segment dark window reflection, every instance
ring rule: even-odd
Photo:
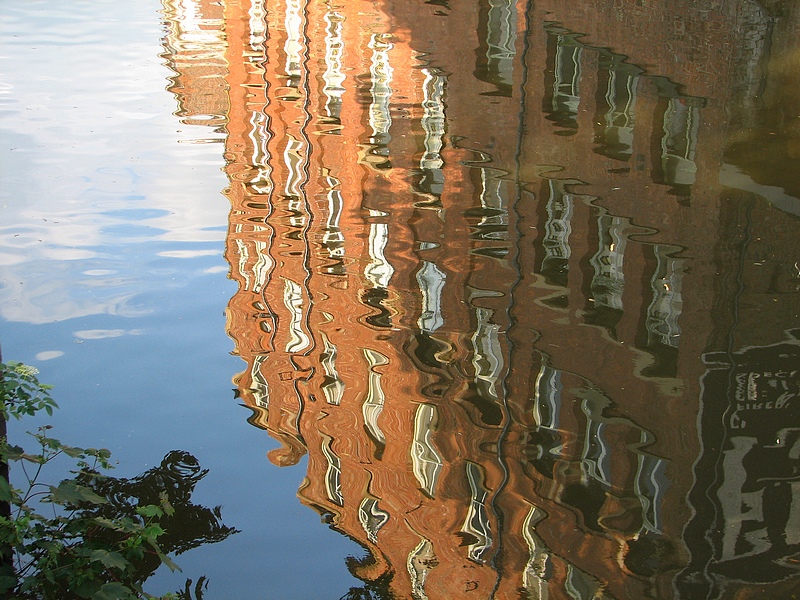
[[[705,102],[701,99],[676,94],[673,85],[663,81],[658,81],[663,96],[657,106],[652,140],[654,159],[653,180],[657,183],[669,185],[673,194],[688,198],[697,175],[697,166],[695,162],[700,121],[700,110]]]
[[[494,85],[496,90],[489,95],[512,96],[513,75],[513,65],[516,53],[517,13],[516,3],[512,0],[481,0],[479,12],[479,29],[478,33],[480,45],[476,51],[477,56],[475,74],[478,79]]]
[[[683,260],[672,255],[677,250],[656,244],[652,248],[653,260],[648,262],[653,268],[650,284],[651,299],[645,308],[644,329],[640,346],[651,354],[653,362],[642,370],[642,374],[651,377],[676,377],[678,354],[681,332],[679,321],[683,307],[682,284],[684,271]]]
[[[634,128],[636,121],[636,105],[641,69],[623,62],[624,57],[607,52],[601,52],[599,59],[600,68],[597,93],[598,108],[595,120],[595,141],[597,145],[596,152],[621,161],[628,161],[632,155],[634,142]]]
[[[548,62],[548,70],[545,74],[545,82],[543,106],[543,110],[549,120],[555,124],[557,135],[573,135],[577,133],[578,126],[577,117],[580,103],[581,65],[581,60],[583,48],[576,40],[573,34],[561,33],[551,30],[548,34],[547,52]]]
[[[571,254],[569,239],[572,229],[571,221],[573,210],[573,200],[571,195],[565,191],[563,183],[556,180],[547,180],[547,193],[545,206],[546,218],[542,243],[544,253],[539,271],[544,276],[547,284],[567,288],[569,271],[569,261]]]
[[[623,295],[625,283],[624,272],[624,258],[627,241],[625,230],[628,221],[620,217],[603,214],[598,217],[597,225],[598,235],[598,250],[589,261],[592,268],[589,302],[584,318],[587,323],[601,326],[607,329],[613,338],[617,338],[616,327],[623,315]]]

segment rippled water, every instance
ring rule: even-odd
[[[194,492],[198,502],[222,506],[223,521],[241,532],[178,557],[184,575],[155,574],[153,592],[177,588],[186,577],[209,576],[208,598],[715,598],[788,597],[800,587],[800,436],[800,169],[800,10],[792,3],[600,3],[428,2],[337,5],[330,2],[218,3],[187,1],[119,7],[110,3],[8,5],[3,12],[1,125],[3,132],[0,309],[4,357],[37,365],[60,401],[56,431],[69,442],[109,446],[127,475],[156,466],[172,449],[189,452],[211,471]]]

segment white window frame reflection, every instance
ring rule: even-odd
[[[286,0],[286,10],[284,24],[287,36],[284,46],[284,50],[286,58],[285,67],[285,73],[287,77],[286,87],[297,87],[302,73],[301,69],[303,60],[304,46],[302,4],[300,0]]]
[[[624,255],[627,243],[625,232],[627,220],[621,217],[604,214],[598,217],[598,231],[599,235],[598,250],[590,260],[594,273],[591,285],[591,291],[595,308],[605,307],[619,311],[623,310],[624,276]]]
[[[303,329],[304,315],[304,309],[303,290],[301,286],[289,278],[284,277],[284,304],[290,313],[289,330],[290,339],[287,342],[285,349],[286,353],[297,353],[302,351],[309,347],[311,343],[311,339]]]
[[[446,274],[438,268],[435,263],[428,261],[422,261],[422,265],[415,275],[420,290],[422,301],[422,311],[418,321],[419,328],[426,333],[433,333],[445,324],[441,306],[442,294],[446,280]]]
[[[344,395],[345,385],[340,377],[336,367],[336,360],[338,353],[338,349],[330,340],[324,332],[319,331],[323,344],[323,351],[320,357],[320,361],[325,375],[321,388],[328,404],[335,405],[340,405]]]
[[[344,15],[335,10],[328,9],[323,17],[326,23],[325,32],[325,55],[324,59],[326,68],[322,78],[324,82],[323,92],[326,97],[325,109],[328,117],[338,121],[340,117],[343,96],[346,90],[345,86],[346,76],[343,71],[343,59],[345,43],[342,33],[343,25],[346,19]]]
[[[406,564],[411,582],[411,590],[413,600],[429,600],[425,590],[425,585],[429,573],[438,563],[432,542],[425,538],[421,538],[420,542],[408,555]]]
[[[487,507],[488,491],[485,485],[485,478],[482,467],[475,463],[466,461],[466,474],[471,494],[466,518],[461,530],[477,540],[467,546],[468,558],[473,561],[479,563],[484,562],[484,557],[488,550],[492,547],[493,541],[489,519],[489,513]]]
[[[414,424],[414,436],[411,451],[411,455],[413,472],[421,488],[429,497],[434,498],[437,482],[443,467],[443,460],[433,444],[432,435],[438,423],[438,411],[435,405],[424,403],[418,405],[415,415]]]
[[[376,442],[384,447],[387,439],[377,423],[383,410],[386,398],[383,390],[381,381],[382,375],[376,368],[389,364],[389,358],[377,351],[366,347],[363,352],[369,368],[367,393],[362,404],[362,414],[366,428]]]
[[[270,400],[269,383],[263,373],[262,368],[268,357],[269,356],[265,354],[254,356],[250,372],[251,378],[251,382],[250,391],[253,397],[255,403],[260,409],[268,410]]]
[[[471,340],[473,348],[472,364],[475,371],[475,381],[480,397],[499,402],[500,398],[497,389],[497,384],[504,368],[504,363],[499,333],[500,329],[499,325],[491,322],[493,311],[487,308],[475,307],[477,326]]]
[[[372,283],[373,287],[387,289],[395,270],[385,256],[385,251],[389,242],[389,226],[385,223],[370,223],[369,246],[370,263],[365,266],[364,273],[365,278]]]
[[[372,130],[372,136],[371,143],[381,147],[378,153],[384,156],[388,156],[388,144],[391,138],[389,133],[392,123],[390,104],[393,91],[391,85],[393,77],[393,70],[389,58],[389,53],[393,46],[390,42],[386,41],[387,34],[372,34],[368,46],[372,51],[370,67],[371,85],[371,102],[369,108],[369,124]]]
[[[605,432],[607,424],[592,418],[594,412],[590,406],[588,400],[583,400],[581,406],[587,418],[581,461],[582,471],[585,477],[589,477],[600,483],[607,488],[611,488],[610,467],[610,459],[611,451],[607,443]]]
[[[369,540],[374,544],[378,544],[378,534],[381,528],[390,520],[390,514],[379,507],[379,500],[370,496],[366,496],[360,504],[358,513],[359,521]]]
[[[344,499],[342,491],[342,477],[341,460],[332,449],[332,445],[333,439],[326,435],[322,434],[322,441],[321,448],[327,463],[326,472],[324,481],[327,495],[330,501],[340,507],[344,506]]]
[[[550,560],[550,551],[545,543],[536,532],[536,525],[545,519],[547,515],[543,510],[532,504],[522,524],[522,535],[528,545],[529,557],[523,572],[523,585],[531,597],[543,600],[548,600],[548,575]]]

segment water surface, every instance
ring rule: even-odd
[[[35,3],[5,14],[6,93],[2,276],[3,355],[38,365],[61,399],[58,429],[77,443],[107,443],[126,469],[142,470],[176,447],[191,452],[211,472],[195,493],[241,533],[178,557],[190,576],[209,575],[208,597],[277,598],[714,598],[785,597],[798,589],[800,324],[800,102],[797,73],[800,12],[792,3],[681,3],[662,6],[495,1],[460,7],[447,2],[391,2],[354,6],[292,0],[269,4],[172,2],[125,11],[79,4],[67,11]],[[156,574],[154,586],[178,586],[164,574]]]

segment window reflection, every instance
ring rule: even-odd
[[[586,422],[583,445],[581,465],[584,478],[594,480],[607,488],[611,488],[610,469],[610,450],[605,434],[606,424],[593,418],[594,407],[590,406],[589,400],[584,400],[581,407],[587,418]]]
[[[488,168],[480,168],[481,183],[480,188],[480,202],[481,206],[477,213],[480,218],[475,227],[474,239],[483,241],[508,240],[508,203],[506,185],[502,178],[502,172]]]
[[[249,134],[252,145],[251,163],[255,172],[248,186],[248,191],[253,194],[262,195],[269,195],[273,189],[271,158],[268,147],[269,142],[272,136],[269,127],[270,120],[268,115],[261,111],[253,111],[250,118],[251,128]]]
[[[570,598],[574,600],[581,600],[598,598],[602,599],[608,597],[603,593],[603,589],[599,582],[593,577],[572,564],[567,564],[567,574],[564,589]]]
[[[549,194],[546,204],[546,215],[545,232],[543,241],[544,255],[541,265],[540,271],[548,284],[567,288],[571,249],[569,243],[569,238],[572,230],[571,221],[573,210],[573,200],[571,194],[566,193],[562,182],[555,180],[547,180]]]
[[[264,0],[256,0],[251,2],[248,10],[249,24],[249,46],[252,53],[261,57],[264,52],[264,45],[267,39],[266,7],[264,5]]]
[[[319,332],[323,343],[323,351],[320,356],[320,361],[322,365],[324,373],[324,378],[321,384],[321,388],[325,397],[327,402],[332,405],[340,405],[345,392],[345,385],[339,376],[336,366],[336,360],[338,351],[335,345],[331,343],[327,335],[322,331]]]
[[[650,282],[652,295],[652,300],[647,307],[645,324],[646,332],[645,349],[652,354],[654,362],[643,370],[643,375],[657,377],[675,377],[677,373],[677,358],[681,332],[679,321],[683,306],[682,293],[682,284],[684,269],[682,260],[671,255],[677,249],[656,245],[653,249],[655,268]]]
[[[664,460],[658,457],[640,452],[638,457],[637,470],[634,486],[634,490],[642,505],[642,530],[661,534],[662,526],[662,505],[664,494],[668,486],[668,481],[665,474],[666,464]],[[648,440],[648,436],[642,431],[641,444],[644,445]]]
[[[595,141],[598,145],[596,152],[621,161],[629,161],[633,151],[637,93],[640,80],[640,69],[623,62],[623,56],[601,51],[600,62],[601,68],[600,81],[605,80],[605,84],[601,83],[599,91],[602,95],[602,101],[599,102]]]
[[[378,499],[366,495],[359,507],[358,517],[362,527],[367,535],[369,540],[374,544],[378,544],[378,531],[388,522],[390,517],[389,513],[380,509]]]
[[[548,580],[550,576],[550,552],[546,545],[536,532],[536,525],[545,519],[547,515],[543,510],[535,506],[531,506],[527,513],[523,522],[522,531],[523,537],[528,546],[529,556],[523,575],[523,584],[530,597],[545,600],[549,597]]]
[[[499,326],[491,322],[493,312],[488,309],[477,307],[475,311],[477,323],[476,330],[472,337],[473,355],[472,362],[475,372],[475,384],[478,394],[482,399],[494,403],[499,403],[500,399],[497,386],[504,366],[503,361],[502,349],[500,345]]]
[[[417,546],[409,553],[406,566],[411,578],[411,589],[413,600],[429,600],[425,590],[425,586],[428,575],[432,569],[437,566],[438,560],[434,551],[433,544],[428,540],[423,538]]]
[[[311,342],[310,338],[304,329],[304,305],[302,288],[295,282],[290,279],[284,277],[284,304],[290,312],[289,333],[289,337],[285,349],[286,353],[295,353],[303,351],[310,346]]]
[[[683,306],[681,290],[683,274],[682,260],[670,256],[669,252],[674,250],[656,244],[652,249],[656,259],[656,269],[651,280],[653,299],[648,309],[647,327],[651,342],[678,348],[681,331],[678,322]]]
[[[423,332],[432,333],[441,327],[444,323],[442,311],[442,293],[446,279],[446,274],[439,269],[434,263],[424,260],[416,276],[422,299],[422,313],[418,320],[418,326]]]
[[[284,46],[284,50],[286,57],[284,68],[286,77],[285,86],[293,88],[298,87],[301,79],[304,48],[302,6],[301,0],[287,0],[284,24],[287,37]]]
[[[369,231],[369,250],[370,262],[365,266],[364,273],[365,278],[372,284],[372,288],[365,291],[361,300],[368,306],[378,310],[378,314],[372,314],[366,318],[367,323],[375,327],[386,328],[391,327],[391,313],[384,303],[388,298],[388,289],[394,270],[391,264],[385,257],[385,251],[389,242],[389,225],[384,223],[371,223]]]
[[[269,384],[262,370],[267,359],[268,355],[264,354],[255,356],[251,368],[251,380],[250,389],[256,406],[265,410],[269,408]]]
[[[576,134],[578,129],[577,115],[580,102],[580,89],[582,68],[581,63],[583,48],[577,41],[574,34],[561,33],[550,30],[548,34],[548,65],[552,70],[547,73],[543,110],[548,117],[556,126],[555,134],[564,136]]]
[[[622,218],[601,213],[597,220],[598,238],[598,250],[589,261],[594,271],[590,287],[590,304],[585,317],[586,322],[604,327],[616,338],[616,327],[622,317],[624,284],[624,255],[627,242],[625,231],[627,220]]]
[[[326,115],[330,121],[336,124],[340,124],[342,98],[345,91],[345,85],[346,77],[343,71],[343,56],[345,43],[342,34],[342,30],[345,17],[335,10],[330,10],[325,13],[324,18],[326,24],[325,49],[325,62],[326,68],[322,77],[324,81],[323,93],[326,97],[325,107]]]
[[[287,142],[283,154],[284,162],[287,168],[287,175],[284,190],[284,196],[288,201],[288,209],[290,214],[289,221],[292,227],[300,229],[305,227],[306,221],[303,204],[304,194],[302,188],[302,184],[304,180],[304,142],[296,139],[290,135],[287,135]]]
[[[475,74],[478,79],[494,85],[497,90],[491,95],[511,96],[512,92],[514,70],[514,61],[516,54],[517,15],[516,3],[512,0],[483,0],[480,7],[479,26],[479,36],[480,46],[477,50],[477,56]]]
[[[322,237],[322,244],[332,262],[324,266],[323,271],[327,274],[341,276],[346,274],[346,268],[344,263],[345,251],[345,236],[340,226],[343,207],[343,200],[339,185],[339,180],[329,175],[326,179],[328,190],[326,195],[328,207],[326,225]]]
[[[370,436],[377,446],[376,455],[379,459],[386,444],[386,438],[378,423],[379,418],[383,410],[385,402],[385,396],[381,382],[381,374],[376,368],[389,364],[389,359],[379,352],[371,349],[364,349],[363,352],[369,367],[367,392],[362,405],[362,413],[365,425]]]
[[[444,146],[445,120],[445,107],[444,100],[446,77],[432,69],[426,68],[421,71],[426,75],[422,86],[423,96],[422,104],[423,112],[421,123],[425,135],[424,140],[424,152],[420,161],[420,168],[422,172],[422,177],[418,187],[420,191],[437,199],[441,197],[444,187],[444,174],[442,169],[444,162],[441,152]]]
[[[486,503],[488,495],[488,491],[484,484],[484,473],[480,466],[472,462],[466,462],[466,474],[470,489],[471,497],[466,519],[461,530],[471,542],[467,546],[468,555],[469,559],[479,563],[483,560],[486,553],[492,546],[492,538]]]
[[[321,433],[322,439],[321,450],[327,462],[326,472],[324,480],[327,496],[330,501],[338,506],[344,506],[344,500],[342,490],[342,481],[341,460],[334,452],[332,448],[332,438]]]
[[[392,86],[393,70],[389,58],[389,53],[393,45],[387,41],[387,36],[380,34],[372,34],[368,47],[372,50],[370,65],[370,102],[368,114],[370,127],[372,131],[369,142],[370,146],[364,160],[370,165],[378,169],[386,169],[391,168],[388,145],[391,139],[390,130],[392,123],[390,108],[392,93]]]
[[[431,404],[420,404],[416,411],[414,422],[414,432],[411,453],[413,472],[422,490],[431,498],[435,497],[435,490],[439,475],[443,466],[443,461],[432,442],[432,435],[436,428],[438,421],[438,413],[436,407]]]
[[[676,97],[668,99],[663,118],[663,136],[661,140],[661,173],[664,183],[678,187],[684,188],[694,184],[697,168],[694,161],[695,157],[699,124],[699,104],[695,100],[685,97]]]
[[[543,363],[537,376],[535,384],[535,395],[533,407],[534,422],[538,427],[553,430],[558,430],[562,387],[560,375],[560,371],[551,368]]]

